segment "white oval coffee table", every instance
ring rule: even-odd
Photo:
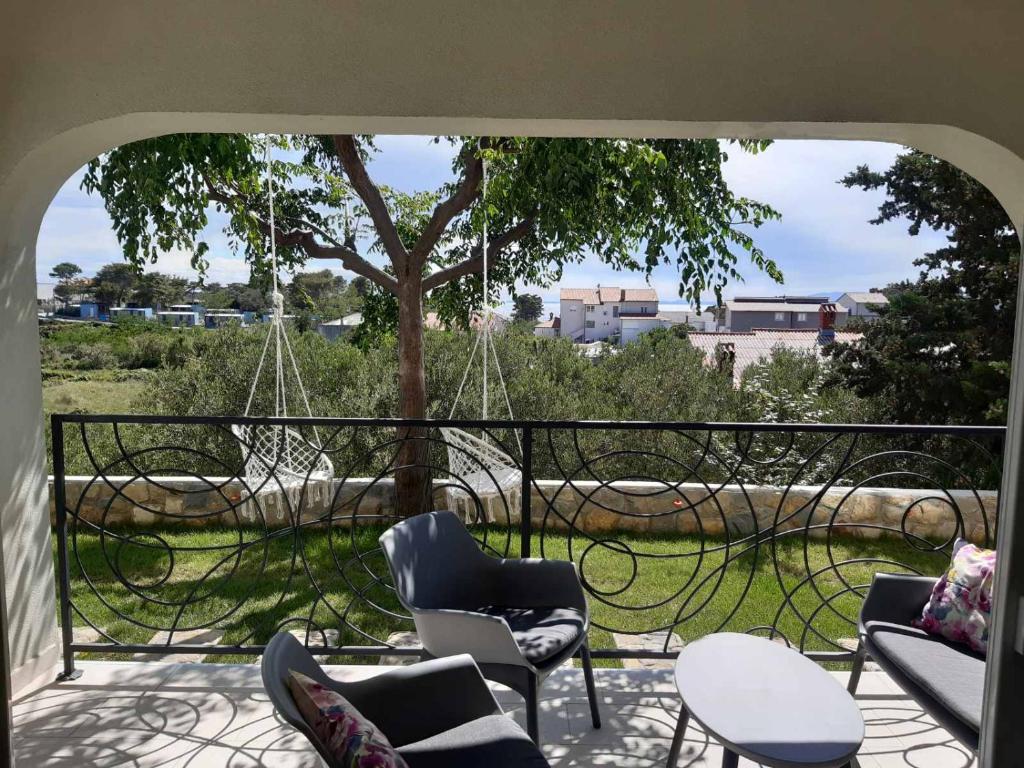
[[[816,663],[784,645],[760,637],[735,633],[715,633],[686,646],[677,658],[674,677],[683,703],[668,760],[668,768],[675,768],[689,718],[693,719],[725,748],[722,768],[734,768],[740,755],[772,768],[837,768],[851,763],[864,739],[864,720],[854,700],[841,684]]]

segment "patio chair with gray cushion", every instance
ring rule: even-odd
[[[268,696],[282,718],[306,736],[331,768],[335,766],[326,747],[298,710],[288,686],[289,671],[293,670],[339,692],[383,733],[411,768],[544,768],[550,765],[536,746],[512,719],[504,715],[472,659],[466,655],[428,661],[392,670],[364,680],[342,683],[330,678],[302,644],[289,634],[281,632],[270,641],[262,658],[262,679]]]
[[[416,515],[388,529],[380,539],[400,601],[411,612],[426,656],[441,657],[467,652],[474,658],[486,678],[505,684],[520,693],[526,701],[527,731],[538,744],[538,689],[549,673],[578,653],[581,657],[594,728],[601,727],[587,638],[590,612],[575,566],[569,561],[538,559],[500,559],[488,556],[454,513],[445,510]]]

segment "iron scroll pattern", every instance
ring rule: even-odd
[[[759,632],[822,658],[848,658],[860,602],[875,570],[940,573],[960,535],[992,544],[996,495],[1003,433],[1000,429],[805,425],[401,421],[386,419],[280,419],[71,415],[52,417],[59,597],[66,673],[73,673],[75,653],[188,654],[226,658],[259,654],[275,631],[293,631],[321,656],[365,657],[420,652],[408,638],[413,623],[398,601],[376,537],[401,517],[395,481],[413,473],[426,482],[432,508],[457,508],[486,551],[495,556],[542,556],[575,561],[591,604],[595,656],[669,656],[673,637],[689,640],[713,630]],[[277,458],[268,459],[259,485],[251,485],[244,469],[253,453],[231,430],[240,422],[280,427],[330,459],[335,477],[287,477]],[[456,463],[449,452],[465,450],[444,436],[449,427],[469,431],[511,457],[518,471],[513,482],[493,474],[493,466],[464,455]],[[616,638],[641,635],[640,650],[623,648]],[[469,467],[468,476],[451,477],[449,465]],[[480,492],[483,477],[497,492]]]

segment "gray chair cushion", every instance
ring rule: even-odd
[[[504,766],[542,766],[546,768],[549,764],[537,747],[522,730],[506,715],[492,715],[471,721],[436,736],[401,747],[398,751],[410,768],[500,768]]]
[[[527,608],[496,606],[485,606],[475,610],[477,612],[503,618],[508,624],[515,640],[525,658],[533,664],[537,664],[556,655],[579,640],[583,633],[586,625],[586,618],[582,612],[573,608]]]
[[[985,670],[985,660],[965,646],[953,643],[911,627],[883,622],[867,622],[866,629],[870,642],[902,671],[909,679],[961,721],[975,731],[980,728]]]

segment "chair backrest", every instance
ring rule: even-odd
[[[391,527],[379,539],[390,569],[399,599],[407,609],[475,609],[489,602],[485,572],[490,559],[456,515],[449,511],[434,511],[411,517]]]
[[[322,669],[309,652],[298,640],[288,633],[279,633],[273,637],[267,646],[261,660],[261,673],[264,687],[272,704],[284,720],[305,735],[328,765],[333,768],[336,764],[332,759],[325,745],[303,718],[295,703],[288,686],[289,671],[293,670],[321,683],[333,685]]]

